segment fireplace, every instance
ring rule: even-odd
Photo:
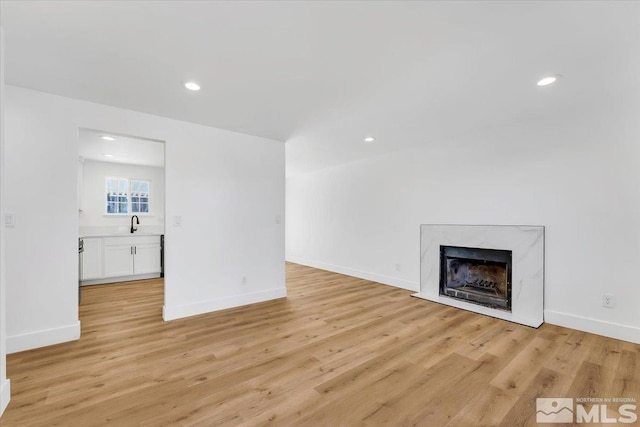
[[[544,322],[544,227],[525,225],[475,225],[421,224],[420,229],[420,292],[413,295],[418,298],[537,328]],[[479,275],[485,275],[484,279],[475,280]]]
[[[511,312],[512,294],[511,278],[512,274],[512,251],[507,250],[474,248],[440,245],[440,295],[492,308]]]

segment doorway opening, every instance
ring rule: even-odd
[[[79,303],[82,304],[83,289],[89,291],[90,287],[97,285],[111,286],[120,284],[129,293],[144,286],[155,287],[157,295],[159,285],[164,293],[165,173],[165,145],[163,141],[93,129],[79,128],[78,133],[78,234],[79,250],[78,277]],[[115,295],[112,288],[109,295]]]

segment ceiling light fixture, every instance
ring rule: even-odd
[[[185,83],[184,84],[185,88],[186,88],[192,91],[198,91],[201,89],[200,85],[192,81],[190,81]]]
[[[546,86],[552,84],[558,80],[561,76],[562,75],[557,74],[545,77],[538,81],[537,84],[539,86]]]
[[[366,137],[365,136],[364,141],[370,143],[375,141],[375,139],[376,138],[368,136],[370,137]]]
[[[104,154],[104,157],[112,158],[115,157],[111,154]]]
[[[117,139],[111,136],[103,135],[105,136],[101,136],[101,139],[108,141],[114,141]]]

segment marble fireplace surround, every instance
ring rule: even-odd
[[[440,225],[422,224],[420,241],[421,258],[420,281],[420,292],[412,296],[537,328],[544,322],[543,306],[544,286],[544,226],[480,225]],[[439,294],[440,278],[440,245],[493,249],[512,250],[512,311],[508,312],[478,305]]]

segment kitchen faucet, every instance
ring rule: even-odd
[[[138,225],[140,224],[139,219],[137,215],[133,215],[131,218],[131,227],[130,232],[133,233],[138,229],[136,228],[134,228],[133,222],[135,217],[136,221],[137,226]]]

